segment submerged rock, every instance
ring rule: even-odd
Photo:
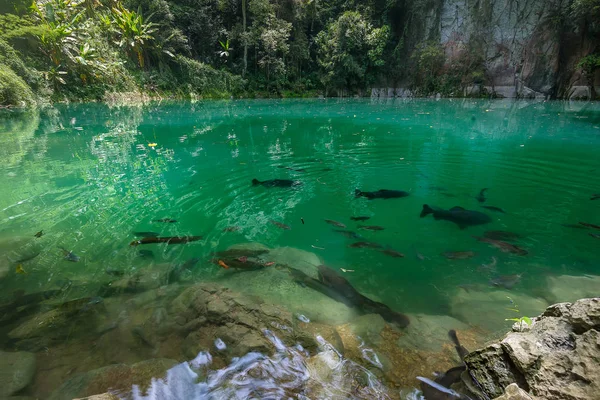
[[[278,269],[275,265],[257,271],[233,273],[225,275],[220,283],[234,291],[243,293],[258,297],[268,303],[280,305],[294,313],[305,315],[312,321],[335,324],[342,324],[348,322],[358,315],[358,311],[308,287],[301,282],[297,282],[286,268]]]
[[[215,284],[198,284],[187,289],[172,302],[167,323],[183,336],[183,353],[188,358],[193,358],[201,351],[213,348],[215,340],[220,339],[227,347],[222,351],[229,357],[240,357],[252,351],[266,353],[272,348],[272,344],[264,334],[265,329],[271,330],[285,343],[292,345],[298,343],[307,349],[316,349],[316,343],[314,337],[302,327],[289,311],[279,306],[264,302],[258,297],[236,292]]]
[[[551,276],[547,278],[548,295],[546,296],[551,303],[568,302],[573,302],[583,298],[589,298],[597,296],[600,294],[600,276],[585,275],[583,276],[575,276],[564,275],[560,276]]]
[[[278,264],[286,265],[299,270],[303,272],[310,277],[314,279],[318,279],[318,266],[323,264],[322,260],[314,253],[291,247],[281,247],[270,250],[269,259],[276,262]]]
[[[405,348],[411,349],[433,351],[442,351],[442,347],[450,343],[448,335],[448,330],[465,330],[469,328],[468,325],[454,318],[448,316],[434,315],[417,314],[411,316],[411,324],[403,331],[403,335],[397,341],[398,346]]]
[[[489,397],[502,396],[504,387],[514,383],[541,399],[552,400],[588,400],[597,399],[600,392],[600,314],[600,298],[581,299],[574,303],[560,303],[547,308],[541,316],[535,319],[532,328],[524,332],[511,332],[502,341],[471,353],[465,359],[471,376],[476,379],[482,391]]]
[[[151,382],[152,378],[162,378],[168,369],[177,364],[176,360],[162,359],[163,358],[146,360],[132,365],[120,364],[112,365],[76,375],[65,382],[50,396],[50,400],[70,400],[79,397],[92,396],[98,393],[120,391],[127,392],[131,391],[132,385],[139,385],[143,391]]]
[[[487,291],[467,291],[462,289],[450,300],[450,305],[451,315],[460,320],[472,325],[476,325],[493,332],[500,331],[506,331],[513,324],[505,319],[518,318],[522,316],[533,316],[539,314],[550,304],[543,299],[531,297],[521,293],[516,292],[499,290]],[[516,307],[520,312],[510,311]]]
[[[35,373],[36,363],[35,354],[26,352],[6,352],[0,351],[0,398],[5,398],[16,393],[26,387],[32,380]]]

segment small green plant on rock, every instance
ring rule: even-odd
[[[523,316],[519,318],[508,318],[504,320],[507,321],[513,321],[519,323],[519,331],[523,331],[523,324],[525,323],[526,326],[530,326],[532,325],[532,321],[529,317],[525,316]],[[509,310],[518,313],[520,313],[518,306],[508,295],[507,297],[511,304],[512,308],[509,308]]]

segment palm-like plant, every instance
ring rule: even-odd
[[[140,67],[144,68],[144,52],[147,42],[154,40],[153,34],[156,30],[155,24],[151,22],[146,22],[140,12],[130,11],[124,7],[119,3],[113,10],[113,21],[116,28],[116,32],[119,37],[116,43],[120,48],[125,48],[128,53],[136,57]]]

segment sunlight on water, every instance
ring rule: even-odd
[[[31,377],[16,393],[52,399],[71,399],[113,390],[127,394],[135,384],[138,398],[161,398],[160,393],[185,393],[192,398],[308,396],[308,389],[340,397],[416,398],[417,376],[429,378],[460,363],[447,332],[454,329],[465,347],[472,350],[508,331],[512,318],[537,315],[550,304],[599,294],[600,180],[600,107],[594,103],[390,99],[386,100],[304,100],[174,103],[113,107],[100,104],[65,105],[39,112],[3,111],[0,122],[0,253],[0,351],[34,353]],[[311,363],[338,365],[324,375],[311,373]],[[173,366],[165,381],[161,374]]]

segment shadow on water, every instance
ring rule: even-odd
[[[6,386],[0,396],[19,394],[55,399],[79,397],[114,390],[142,399],[189,393],[190,398],[274,397],[413,398],[418,376],[432,377],[433,371],[451,369],[458,361],[446,333],[455,329],[470,350],[506,331],[513,317],[538,315],[548,304],[597,294],[599,257],[596,234],[599,201],[589,200],[600,191],[598,104],[588,103],[386,99],[382,100],[183,102],[110,107],[100,104],[65,105],[39,112],[0,114],[0,188],[0,221],[0,347],[6,361],[20,350],[22,381]],[[396,199],[356,197],[356,193],[385,193],[381,189],[401,191]],[[424,203],[439,211],[420,219]],[[278,179],[278,185],[252,185],[253,178],[262,182]],[[175,364],[164,381],[149,383]],[[227,347],[215,350],[217,338]],[[0,371],[11,369],[0,360]]]

